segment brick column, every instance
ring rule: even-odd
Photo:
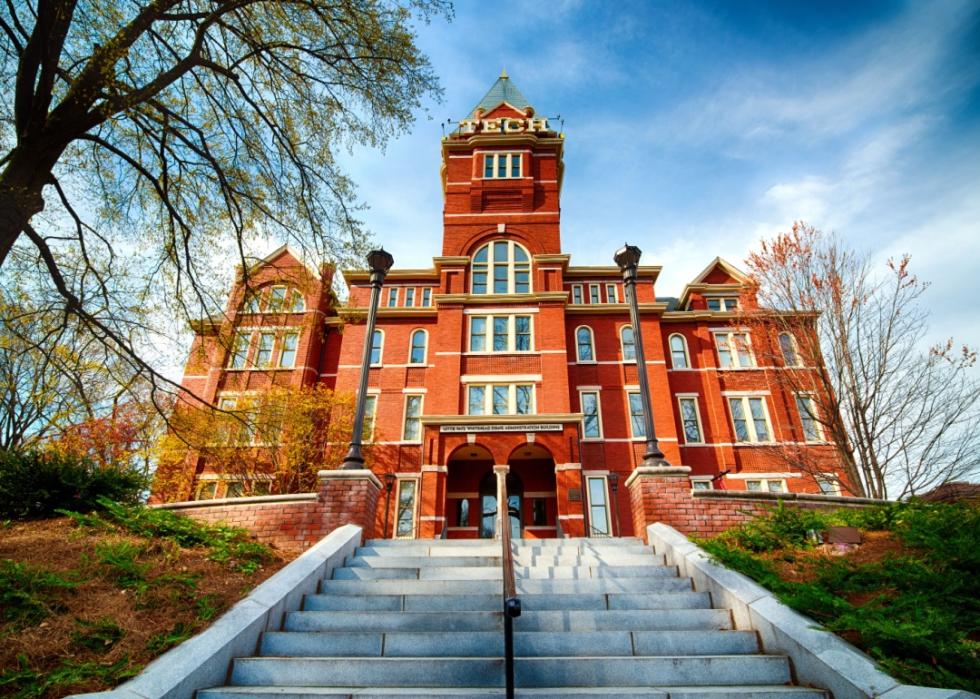
[[[362,527],[364,540],[375,537],[376,509],[382,485],[380,480],[368,469],[338,470],[322,470],[318,472],[319,485],[318,501],[322,514],[322,528],[325,535],[342,525],[351,523]]]
[[[684,532],[689,531],[689,524],[694,511],[694,504],[689,476],[691,469],[685,466],[672,466],[652,467],[638,466],[625,481],[625,487],[629,490],[634,530],[634,534],[645,539],[647,525],[657,522],[666,523]]]

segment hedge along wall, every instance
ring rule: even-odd
[[[847,507],[864,507],[883,504],[881,501],[863,498],[795,493],[778,493],[714,490],[710,491],[692,491],[688,467],[668,467],[638,467],[625,483],[629,491],[635,531],[645,533],[647,525],[659,522],[665,523],[686,534],[704,537],[713,536],[750,519],[780,503],[798,508],[832,510]]]

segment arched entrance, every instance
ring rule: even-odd
[[[496,474],[491,470],[481,479],[479,492],[481,509],[480,529],[479,534],[480,538],[494,538],[496,532],[498,507],[497,496],[497,481]],[[513,539],[521,537],[522,531],[522,518],[523,484],[518,476],[512,473],[508,473],[506,480],[508,495],[508,505],[507,510]]]
[[[447,472],[445,512],[448,538],[476,538],[480,536],[482,506],[480,492],[481,480],[487,472],[492,473],[494,459],[488,448],[478,444],[466,444],[454,450],[447,461]]]
[[[521,525],[521,536],[525,538],[553,538],[558,536],[557,521],[557,491],[554,460],[549,450],[536,443],[525,443],[512,451],[508,459],[511,474],[521,485],[520,519]]]

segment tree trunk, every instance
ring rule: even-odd
[[[6,166],[0,174],[0,269],[13,246],[32,218],[44,209],[43,189],[52,179],[52,170],[64,148],[48,149],[48,153],[40,153],[35,150],[21,145],[14,149]]]

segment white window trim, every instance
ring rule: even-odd
[[[594,332],[590,326],[586,325],[581,325],[576,327],[573,335],[576,361],[580,364],[595,364],[597,361],[597,356]],[[587,330],[589,334],[592,359],[582,359],[580,355],[578,335],[581,329]]]
[[[601,401],[601,391],[598,386],[594,388],[578,388],[580,410],[583,412],[583,418],[581,423],[582,431],[582,441],[587,442],[602,441],[604,436]],[[599,434],[596,436],[586,436],[585,423],[585,417],[583,405],[583,394],[588,394],[595,395],[596,399],[596,411]]]
[[[469,390],[475,387],[484,388],[484,411],[481,416],[491,418],[501,415],[537,415],[536,394],[537,383],[529,381],[519,381],[503,382],[498,381],[485,383],[481,382],[466,382],[464,395],[465,405],[465,414],[470,416]],[[507,413],[495,414],[493,410],[493,388],[504,386],[508,388],[508,398]],[[517,404],[517,385],[529,385],[531,389],[531,399],[528,413],[520,413],[516,412]]]
[[[602,289],[600,284],[596,283],[591,283],[588,285],[589,291],[589,303],[590,305],[602,303],[601,296]],[[595,301],[592,301],[594,297]]]
[[[584,304],[584,293],[582,284],[571,284],[571,298],[570,303],[573,305],[580,305]],[[578,301],[575,300],[577,290]]]
[[[808,444],[823,444],[827,443],[826,435],[823,424],[819,418],[815,399],[813,394],[808,392],[799,392],[794,394],[794,403],[797,409],[803,441]],[[817,431],[817,439],[811,439],[807,436],[802,414],[797,400],[804,399],[809,401],[814,423]]]
[[[619,334],[622,364],[637,364],[636,355],[636,343],[635,332],[634,335],[634,339],[633,343],[634,349],[634,354],[633,358],[626,358],[625,353],[624,333],[628,330],[632,332],[633,329],[631,324],[623,324],[619,330]]]
[[[276,367],[276,361],[277,333],[273,330],[264,330],[257,333],[258,337],[253,355],[253,366],[260,369],[272,369]],[[258,363],[259,355],[262,345],[262,338],[265,336],[272,336],[272,342],[269,351],[269,359],[267,363]]]
[[[300,332],[296,330],[297,331],[285,332],[278,338],[278,342],[274,342],[274,346],[278,344],[278,349],[276,361],[277,368],[284,369],[294,369],[296,365],[296,361],[299,352]],[[285,349],[286,337],[293,336],[297,339],[293,351],[293,359],[291,364],[287,366],[282,363],[283,356]]]
[[[480,159],[480,179],[489,180],[514,179],[520,179],[524,177],[523,162],[522,152],[518,151],[479,151],[478,155],[482,156]],[[497,175],[500,157],[506,158],[505,167],[505,176],[501,177]],[[515,177],[511,175],[511,165],[513,157],[517,157],[519,174]],[[492,168],[490,177],[486,177],[486,165],[487,159],[492,159]]]
[[[790,493],[784,478],[745,478],[745,492],[752,492],[775,493]],[[760,490],[754,491],[750,491],[748,486],[749,482],[756,482],[756,481],[760,483]],[[769,488],[769,483],[776,483],[776,482],[780,483],[781,490],[775,491],[771,491]]]
[[[401,441],[410,444],[421,444],[423,435],[422,422],[422,418],[424,414],[424,399],[425,395],[422,393],[409,393],[404,395],[403,406],[402,419]],[[409,418],[407,411],[407,407],[410,399],[414,397],[419,398],[419,414],[417,418],[413,418],[419,421],[418,439],[409,439],[406,435],[407,421]]]
[[[783,331],[778,334],[777,338],[777,342],[780,352],[780,357],[785,367],[798,368],[805,366],[802,362],[797,341],[795,335],[788,331]],[[784,335],[789,338],[791,347],[796,361],[792,364],[786,363],[785,353],[783,349],[781,339]]]
[[[702,420],[700,415],[699,400],[699,395],[695,393],[689,393],[687,394],[677,394],[676,398],[678,410],[678,415],[680,419],[681,435],[683,439],[683,444],[705,444],[705,437]],[[684,427],[684,416],[681,404],[682,400],[690,400],[694,402],[696,420],[700,437],[699,441],[689,441]]]
[[[481,245],[470,259],[470,293],[482,296],[500,296],[521,293],[533,293],[534,289],[532,261],[532,256],[526,247],[514,240],[496,238]],[[493,261],[493,246],[500,241],[508,245],[507,273],[507,292],[499,293],[494,290],[494,266],[502,263]],[[486,292],[479,294],[473,290],[475,274],[475,268],[477,264],[485,266],[486,280]],[[528,290],[524,292],[516,292],[516,274],[518,265],[527,265],[528,281]],[[475,256],[483,249],[487,249],[487,262],[476,263]],[[527,262],[517,262],[514,252],[518,248],[522,249],[527,258]]]
[[[535,316],[530,313],[521,312],[510,314],[506,313],[486,314],[476,314],[470,315],[466,323],[467,336],[466,341],[466,355],[478,356],[483,355],[498,355],[502,353],[509,353],[524,355],[535,352]],[[493,346],[493,327],[495,318],[507,318],[507,349],[494,351]],[[518,350],[516,346],[517,342],[516,320],[517,316],[527,316],[529,320],[530,347],[526,350]],[[472,327],[474,318],[483,318],[485,322],[485,350],[472,350]]]
[[[425,366],[427,365],[428,350],[429,344],[429,335],[428,330],[421,328],[415,328],[410,332],[409,339],[408,366],[414,367]],[[423,356],[421,362],[412,362],[413,339],[417,332],[424,333]]]
[[[713,330],[712,333],[714,344],[716,357],[719,369],[728,370],[747,370],[757,368],[756,360],[751,341],[751,334],[745,330],[736,330]],[[749,362],[749,366],[741,366],[738,360],[738,353],[737,346],[733,338],[737,335],[744,335],[745,339],[745,350],[748,354]],[[730,353],[733,363],[727,366],[722,364],[718,342],[718,335],[725,335],[728,343]]]
[[[399,287],[388,287],[388,295],[386,298],[386,307],[392,308],[399,306]],[[394,299],[394,303],[391,302],[393,294]]]
[[[693,484],[697,482],[698,483],[707,483],[708,486],[707,490],[714,490],[714,479],[709,476],[697,476],[693,477],[689,477],[692,484],[692,490],[696,490]]]
[[[613,514],[608,479],[606,475],[594,475],[590,474],[585,476],[586,484],[586,507],[588,508],[590,529],[592,528],[592,508],[590,480],[601,480],[603,483],[605,518],[608,531],[604,534],[609,537],[613,537]],[[592,537],[592,531],[586,533],[588,537]]]
[[[417,538],[419,516],[418,516],[421,498],[420,489],[421,484],[419,477],[398,477],[396,482],[395,495],[394,521],[392,526],[393,538],[398,539],[413,539]],[[398,535],[398,520],[400,500],[400,495],[402,484],[409,481],[414,482],[414,490],[412,526],[412,531],[410,535]]]
[[[613,304],[619,303],[618,287],[614,282],[605,284],[606,299],[606,303]],[[611,298],[609,293],[610,289],[613,292]]]
[[[729,415],[732,432],[732,441],[736,444],[772,444],[777,442],[768,408],[768,402],[764,395],[754,395],[741,393],[733,395],[726,395],[725,400]],[[760,441],[756,432],[749,401],[754,398],[760,400],[763,410],[763,415],[766,423],[769,439]],[[738,441],[734,420],[734,415],[731,408],[731,400],[741,400],[746,423],[750,439],[746,441]]]
[[[380,401],[380,390],[376,388],[372,389],[369,388],[366,395],[367,398],[374,398],[373,403],[373,410],[369,413],[365,409],[365,417],[370,419],[370,429],[367,435],[362,438],[364,443],[369,444],[374,442],[375,434],[377,426],[377,419],[378,405]]]
[[[416,293],[416,288],[409,286],[410,287],[405,287],[405,291],[404,295],[405,299],[405,308],[411,308],[416,307],[415,301]]]
[[[671,333],[668,338],[668,351],[672,369],[690,369],[692,366],[690,359],[690,355],[686,338],[682,333]],[[672,341],[675,337],[680,338],[685,359],[685,367],[676,367],[674,361],[674,349],[672,345]]]
[[[252,368],[250,360],[252,353],[252,345],[255,340],[256,331],[239,329],[235,331],[226,364],[226,369],[232,371],[243,371]],[[244,353],[241,366],[235,366],[236,350],[237,342],[239,338],[246,338]]]
[[[821,494],[840,496],[842,492],[842,489],[839,476],[833,472],[829,474],[815,474],[814,479]],[[831,485],[831,492],[825,492],[821,486],[824,483]]]
[[[641,435],[639,436],[634,433],[631,407],[630,400],[630,395],[636,395],[640,397],[641,401],[641,410],[642,408],[642,394],[638,387],[626,387],[626,395],[627,399],[626,404],[626,417],[629,428],[630,441],[639,441],[641,442],[646,440],[646,435]]]
[[[368,365],[371,367],[380,367],[384,365],[384,355],[385,335],[385,331],[382,329],[375,328],[373,332],[380,333],[379,355],[379,359],[377,363],[372,362]],[[373,334],[370,338],[366,338],[371,345],[372,349],[373,350]],[[370,360],[370,355],[373,351],[369,354],[369,362]]]
[[[265,310],[266,313],[282,313],[286,312],[286,306],[288,298],[289,287],[287,285],[279,284],[274,284],[269,287],[270,288],[267,298],[267,304]],[[276,289],[283,289],[282,307],[277,310],[273,310],[271,307],[273,296]]]
[[[426,308],[431,307],[432,303],[432,295],[433,287],[423,287],[421,299],[422,303],[421,307]]]

